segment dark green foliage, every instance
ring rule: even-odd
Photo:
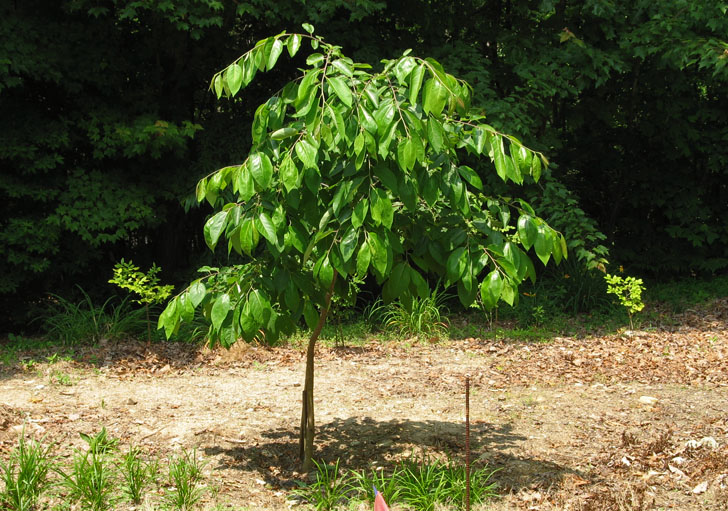
[[[276,68],[247,87],[245,99],[216,102],[205,92],[208,77],[261,38],[310,21],[327,40],[338,41],[355,60],[376,63],[412,47],[414,54],[434,56],[448,71],[472,84],[472,105],[494,128],[518,135],[526,145],[547,153],[558,166],[543,178],[543,189],[531,186],[525,194],[548,223],[565,234],[573,254],[592,262],[604,256],[603,246],[632,272],[654,277],[725,272],[728,267],[728,152],[728,57],[726,1],[690,0],[616,2],[609,0],[502,2],[475,0],[394,1],[354,0],[223,2],[215,0],[165,2],[66,0],[56,2],[4,1],[0,9],[0,299],[1,320],[25,327],[27,306],[44,306],[48,291],[65,296],[78,282],[96,298],[109,295],[100,267],[111,268],[120,257],[132,258],[146,268],[155,260],[165,269],[164,281],[186,282],[199,265],[224,266],[224,248],[208,256],[199,228],[209,210],[192,207],[195,181],[224,164],[243,161],[248,152],[253,111],[305,64],[305,58],[281,59]]]

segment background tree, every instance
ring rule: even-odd
[[[340,48],[312,35],[313,27],[303,24],[309,34],[283,34],[263,40],[213,78],[211,87],[218,96],[234,96],[261,71],[273,69],[284,51],[295,57],[303,43],[313,48],[302,74],[257,108],[252,127],[252,148],[244,162],[220,169],[197,183],[197,201],[206,200],[218,210],[205,224],[204,235],[211,250],[224,238],[231,263],[221,268],[203,267],[203,275],[170,302],[158,321],[169,337],[185,321],[191,321],[198,306],[210,322],[209,338],[228,347],[239,339],[275,341],[281,333],[291,333],[302,315],[312,332],[307,349],[300,449],[305,471],[311,467],[314,431],[314,350],[334,294],[344,297],[355,295],[358,285],[370,273],[381,284],[385,303],[397,299],[407,304],[416,296],[425,297],[430,294],[426,274],[445,275],[445,286],[456,286],[460,302],[467,307],[477,300],[490,310],[500,299],[512,305],[517,299],[519,285],[527,278],[536,279],[535,268],[526,252],[531,248],[543,263],[566,256],[566,240],[538,217],[526,201],[493,194],[484,184],[484,174],[494,171],[501,181],[521,184],[526,180],[538,180],[546,158],[483,122],[482,117],[470,114],[471,87],[445,72],[437,60],[417,58],[406,52],[399,59],[383,61],[380,71],[345,57]]]

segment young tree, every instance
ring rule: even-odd
[[[304,471],[311,467],[314,432],[314,349],[334,294],[351,298],[358,284],[370,273],[382,285],[384,301],[399,299],[405,303],[430,294],[426,274],[443,275],[447,286],[456,286],[460,301],[467,307],[477,300],[490,309],[500,300],[513,304],[521,281],[535,278],[535,269],[527,253],[532,248],[544,265],[552,256],[557,262],[567,254],[564,237],[549,227],[524,200],[489,195],[480,176],[492,167],[502,180],[520,184],[526,179],[538,180],[546,158],[483,122],[483,117],[469,115],[471,86],[446,73],[438,62],[409,55],[383,61],[380,72],[346,57],[339,48],[314,35],[312,26],[304,23],[305,34],[284,33],[263,40],[213,78],[211,86],[217,96],[235,97],[259,72],[272,69],[284,50],[294,57],[305,41],[312,49],[301,76],[284,87],[257,109],[252,126],[252,146],[246,161],[217,171],[198,182],[197,197],[220,209],[204,225],[205,240],[213,251],[221,239],[227,240],[227,254],[237,262],[221,268],[201,268],[204,275],[169,302],[158,323],[170,335],[200,307],[210,322],[210,340],[228,347],[239,339],[272,341],[294,330],[302,315],[312,332],[307,349],[301,428],[301,454]]]

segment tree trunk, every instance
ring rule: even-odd
[[[302,412],[300,436],[299,440],[300,452],[300,457],[302,464],[302,472],[307,472],[311,470],[312,466],[315,425],[313,392],[314,388],[314,366],[315,344],[321,332],[324,325],[334,291],[335,282],[338,274],[334,271],[330,288],[326,294],[324,306],[320,312],[319,320],[309,340],[306,356],[306,361],[305,380],[302,401]]]

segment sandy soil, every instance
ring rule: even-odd
[[[501,469],[494,477],[503,496],[487,509],[581,510],[662,509],[697,510],[728,509],[728,300],[680,316],[678,326],[588,339],[559,338],[547,344],[521,343],[507,340],[465,339],[407,347],[373,341],[362,347],[318,348],[316,378],[317,457],[353,469],[388,466],[411,453],[464,458],[464,383],[467,375],[472,381],[470,411],[475,464]],[[229,352],[202,350],[178,344],[147,345],[133,342],[88,348],[73,361],[39,363],[28,369],[17,363],[0,371],[0,457],[6,458],[25,422],[27,433],[53,440],[61,457],[85,445],[78,433],[95,433],[103,426],[125,446],[134,443],[150,456],[165,457],[181,449],[197,448],[207,462],[205,509],[288,509],[287,492],[306,475],[298,473],[298,431],[304,365],[300,349],[238,346]]]

